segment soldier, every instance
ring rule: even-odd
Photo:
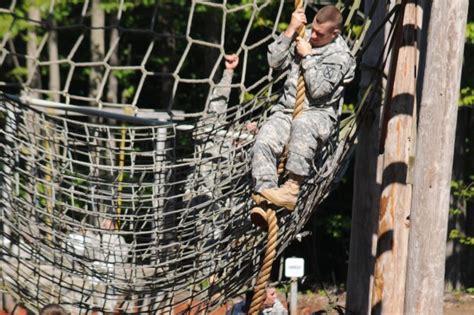
[[[277,297],[276,287],[270,286],[266,287],[265,299],[259,310],[258,315],[287,315],[288,313],[287,309],[283,305]],[[246,293],[245,300],[239,302],[233,305],[233,307],[225,314],[230,315],[238,315],[247,314],[249,310],[252,300],[254,291],[247,291]]]
[[[186,183],[184,200],[189,200],[200,195],[207,195],[210,199],[215,188],[215,178],[217,171],[218,161],[223,152],[229,152],[232,143],[227,141],[224,136],[219,136],[218,132],[223,131],[226,123],[226,116],[229,96],[231,91],[230,87],[235,69],[238,65],[239,59],[237,55],[234,54],[225,56],[225,69],[219,84],[214,87],[210,98],[209,105],[203,116],[198,122],[193,137],[196,143],[195,157],[200,161],[205,161],[196,166],[195,173],[189,175]]]
[[[48,304],[41,309],[39,313],[41,315],[65,315],[69,314],[63,307],[58,304]]]
[[[222,193],[220,190],[225,181],[230,181],[231,164],[225,162],[237,159],[236,155],[235,148],[239,147],[239,137],[250,138],[256,133],[257,126],[255,122],[246,122],[243,128],[236,126],[226,126],[227,122],[227,117],[228,102],[231,91],[231,85],[234,72],[239,63],[239,57],[235,54],[224,56],[225,62],[225,68],[221,80],[214,88],[211,95],[208,107],[198,122],[193,135],[196,145],[194,157],[201,162],[196,165],[195,171],[188,176],[185,189],[184,201],[188,201],[197,196],[205,196],[212,198],[221,197]]]
[[[252,169],[252,176],[254,180],[254,190],[271,203],[291,210],[295,208],[302,181],[309,174],[312,162],[318,149],[327,141],[336,126],[340,101],[344,90],[343,84],[351,81],[354,77],[355,60],[341,34],[342,17],[339,10],[333,6],[326,6],[319,10],[313,21],[311,31],[306,31],[309,41],[297,36],[297,29],[305,25],[307,20],[303,9],[296,9],[293,13],[287,29],[268,48],[268,59],[270,67],[277,70],[289,70],[284,87],[283,95],[272,109],[272,116],[262,127],[257,136],[253,150]],[[306,90],[303,112],[292,121],[292,113],[295,105],[299,73],[303,74]],[[288,156],[285,168],[290,177],[279,189],[276,166],[286,144],[288,148]],[[254,198],[258,203],[263,198]]]
[[[234,72],[239,63],[239,57],[235,54],[230,55],[224,55],[225,63],[225,69],[220,82],[214,89],[211,97],[208,109],[206,113],[210,115],[217,114],[217,121],[221,124],[225,124],[225,117],[227,109],[229,96],[231,90],[230,86]]]

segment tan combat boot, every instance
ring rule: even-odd
[[[303,176],[299,176],[290,174],[289,179],[282,185],[278,188],[272,188],[263,190],[261,193],[262,196],[272,203],[280,207],[284,207],[289,210],[294,210],[297,202],[298,196],[300,190],[300,186],[303,181]]]

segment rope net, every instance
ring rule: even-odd
[[[245,128],[248,121],[259,125],[265,121],[271,104],[275,102],[285,73],[274,74],[265,64],[266,46],[276,38],[294,8],[283,1],[223,1],[162,2],[137,4],[127,1],[54,1],[40,0],[29,6],[29,2],[9,1],[0,3],[0,65],[4,71],[0,78],[4,93],[0,93],[1,183],[0,216],[1,290],[34,311],[51,302],[60,303],[74,313],[85,313],[91,310],[108,311],[168,313],[183,305],[186,310],[210,311],[251,285],[258,272],[264,251],[265,235],[251,225],[249,218],[251,186],[249,174],[250,153],[254,135]],[[303,188],[297,210],[288,215],[284,210],[276,211],[279,219],[278,254],[288,245],[343,171],[354,140],[358,120],[353,117],[341,123],[341,133],[335,135],[315,162],[314,172]],[[345,9],[347,40],[357,53],[370,20],[359,11],[359,1]],[[241,61],[232,83],[218,81],[224,54],[230,52],[239,53]],[[211,111],[213,104],[225,104],[222,112]],[[309,5],[307,11],[317,11],[320,5]]]

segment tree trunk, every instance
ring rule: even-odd
[[[118,80],[112,70],[109,75],[108,82],[107,98],[107,102],[116,104],[118,101]],[[115,27],[111,30],[109,44],[109,49],[111,49],[119,39],[118,29]],[[109,62],[110,66],[116,66],[119,64],[118,49],[118,44],[113,50],[111,54]],[[117,12],[110,15],[111,24],[114,26],[118,26]]]
[[[416,91],[416,72],[418,64],[418,31],[421,27],[420,7],[411,1],[406,1],[403,7],[404,13],[402,23],[400,45],[395,47],[393,64],[394,77],[392,93],[388,97],[386,115],[387,119],[386,132],[384,142],[383,169],[379,216],[378,238],[372,298],[372,313],[377,314],[403,314],[405,286],[407,244],[408,246],[409,218],[412,192],[411,179],[411,162],[414,155],[414,144],[416,129],[416,109],[415,105]]]
[[[457,109],[464,42],[464,34],[467,16],[468,0],[450,1],[433,0],[431,4],[427,41],[426,66],[421,80],[423,84],[419,120],[416,163],[414,172],[413,197],[411,216],[412,227],[409,241],[408,264],[405,303],[405,314],[443,314],[444,273],[446,248],[442,245],[446,243],[447,226],[449,207],[450,186],[452,167]]]
[[[105,21],[105,14],[100,5],[100,0],[92,0],[91,15],[91,44],[90,48],[91,54],[91,62],[98,64],[91,67],[89,86],[89,96],[94,99],[96,99],[96,101],[91,101],[91,105],[96,105],[101,108],[102,104],[100,101],[102,92],[101,90],[101,86],[103,74],[100,72],[103,70],[99,63],[103,61],[105,49],[104,29]]]
[[[457,182],[463,185],[466,184],[465,178],[466,168],[466,164],[464,158],[466,154],[466,139],[469,126],[468,108],[459,108],[459,112],[456,125],[457,125],[456,131],[453,162],[452,180]],[[461,274],[463,269],[462,258],[465,246],[460,243],[458,239],[447,239],[445,278],[445,291],[460,290],[463,288],[461,278]],[[456,230],[466,234],[465,226],[466,218],[466,203],[464,197],[451,194],[450,201],[450,209],[454,209],[459,210],[459,213],[449,214],[448,225],[448,236],[451,230]]]
[[[221,39],[221,21],[218,15],[214,14],[209,14],[205,20],[204,31],[206,35],[206,41],[211,42],[209,43],[219,44]],[[218,49],[213,49],[209,51],[206,51],[206,55],[204,58],[203,66],[204,68],[204,73],[210,72],[215,67],[217,59],[220,53]],[[221,73],[216,73],[217,77],[221,77]],[[215,79],[214,77],[210,79]]]
[[[380,129],[380,114],[383,90],[381,73],[384,69],[379,69],[379,58],[383,52],[384,33],[380,32],[371,42],[362,59],[361,69],[360,96],[364,95],[370,84],[374,84],[371,94],[367,99],[371,104],[365,105],[374,108],[362,123],[357,143],[354,177],[354,188],[348,273],[347,284],[347,295],[346,308],[351,312],[358,314],[368,314],[370,302],[371,282],[374,269],[374,255],[372,251],[377,231],[377,220],[380,191],[380,181],[377,180],[378,148]],[[366,39],[370,38],[373,33],[382,23],[386,13],[386,6],[378,0],[376,10],[367,34]],[[374,0],[370,0],[365,3],[366,16],[374,4]]]
[[[60,71],[58,61],[59,57],[58,50],[57,33],[55,29],[56,24],[52,19],[51,21],[52,28],[49,31],[48,43],[49,61],[51,62],[50,66],[49,77],[49,89],[52,93],[50,95],[52,101],[59,102],[60,98]]]
[[[179,57],[176,51],[175,31],[170,24],[167,18],[168,14],[159,14],[158,17],[159,25],[163,31],[164,35],[169,35],[169,37],[159,43],[160,50],[160,54],[169,55],[170,57],[170,62],[163,64],[160,72],[167,74],[171,73],[172,71],[169,66],[169,64],[175,64],[176,60],[175,59]],[[174,78],[170,75],[164,75],[160,83],[160,94],[162,101],[162,103],[171,108],[172,107],[171,100],[171,92],[173,89]],[[159,10],[169,13],[173,10],[170,3],[159,4]]]
[[[468,182],[472,183],[474,180],[471,176],[474,176],[474,152],[472,144],[474,140],[474,107],[465,108],[465,113],[468,118],[468,133],[467,137],[469,140],[470,149],[465,151],[465,167],[464,179],[466,183]],[[465,288],[470,288],[474,287],[474,264],[472,263],[474,260],[474,246],[470,245],[471,246],[465,246],[462,261],[462,273],[461,277]],[[466,200],[466,219],[464,224],[466,235],[474,238],[474,199]]]
[[[37,49],[37,39],[36,32],[32,28],[28,29],[27,53],[32,59],[27,59],[27,70],[29,77],[29,86],[33,89],[41,89],[41,79],[40,74],[36,67]],[[36,7],[30,6],[28,10],[28,18],[33,21],[40,22],[41,18],[40,10]],[[29,95],[34,98],[39,98],[39,95],[37,91],[32,91]]]

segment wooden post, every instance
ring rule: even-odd
[[[401,32],[400,45],[395,48],[393,66],[393,87],[387,101],[387,110],[384,119],[385,125],[383,129],[387,132],[383,135],[383,168],[380,204],[377,248],[372,297],[372,314],[403,314],[409,225],[409,219],[412,191],[411,176],[416,128],[416,80],[418,65],[418,31],[421,27],[421,10],[416,1],[403,1],[403,16]]]
[[[432,0],[427,38],[426,65],[422,79],[423,84],[421,96],[416,158],[414,174],[413,197],[411,216],[412,227],[409,242],[408,265],[405,301],[405,314],[443,314],[444,273],[450,184],[453,158],[454,141],[464,44],[464,32],[467,18],[468,0],[447,1]]]
[[[383,84],[382,73],[385,69],[379,68],[379,60],[384,48],[384,32],[382,31],[370,42],[359,66],[361,68],[360,95],[364,95],[370,84],[374,84],[371,94],[367,99],[372,109],[360,126],[355,160],[354,183],[349,261],[347,283],[347,293],[346,308],[349,312],[357,314],[368,314],[370,308],[371,282],[374,269],[375,255],[373,249],[376,242],[380,188],[380,181],[377,177],[378,169],[380,117]],[[367,0],[364,5],[366,14],[368,14],[373,5],[377,6],[365,38],[369,39],[377,28],[381,25],[386,14],[386,6],[382,1]]]

